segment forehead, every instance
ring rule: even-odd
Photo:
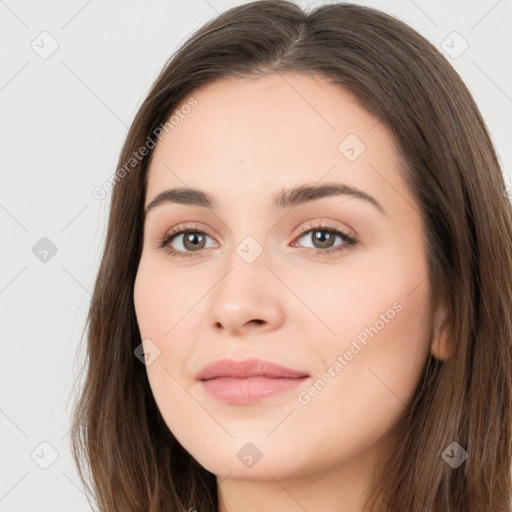
[[[253,78],[224,78],[193,91],[176,109],[179,120],[168,133],[164,133],[154,152],[149,172],[146,204],[163,189],[179,186],[206,189],[219,196],[228,187],[245,190],[248,194],[266,190],[270,193],[283,186],[290,187],[303,182],[315,182],[327,177],[329,181],[336,180],[376,191],[383,188],[383,178],[407,194],[399,174],[398,153],[394,139],[387,128],[358,104],[354,96],[344,89],[322,77],[295,73],[275,73],[263,77]],[[192,96],[196,103],[194,107],[180,110]]]

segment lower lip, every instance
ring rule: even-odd
[[[217,378],[201,381],[206,391],[218,399],[231,404],[249,404],[257,402],[272,395],[291,390],[306,380],[306,377],[300,378],[273,378],[259,377],[237,378],[227,378]]]

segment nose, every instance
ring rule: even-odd
[[[267,260],[263,253],[254,261],[249,263],[236,254],[229,261],[228,271],[220,278],[209,297],[208,313],[210,325],[218,332],[234,336],[247,334],[252,331],[262,333],[279,328],[283,321],[284,315],[284,299],[279,281],[267,266]]]

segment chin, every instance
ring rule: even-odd
[[[252,436],[237,437],[226,439],[221,442],[217,439],[211,439],[210,444],[202,447],[185,447],[198,462],[203,467],[221,479],[226,478],[238,480],[267,481],[275,479],[284,479],[304,474],[311,469],[312,455],[298,448],[303,444],[298,439],[296,443],[291,443],[285,446],[280,442],[276,445],[269,439],[265,440],[266,433],[256,438]],[[293,461],[293,468],[283,464],[284,461]]]

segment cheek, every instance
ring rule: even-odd
[[[136,276],[133,296],[136,315],[142,338],[148,338],[163,341],[172,335],[173,327],[186,312],[187,298],[183,291],[183,284],[179,283],[176,279],[172,279],[158,261],[150,255],[146,256],[143,254]]]
[[[142,340],[149,339],[158,349],[160,355],[152,364],[147,366],[147,372],[151,379],[158,372],[164,372],[163,380],[167,374],[165,370],[175,373],[175,368],[182,368],[193,348],[190,343],[190,335],[186,331],[190,325],[190,321],[197,312],[193,307],[197,300],[194,293],[187,291],[185,284],[159,270],[151,262],[147,260],[141,260],[134,287],[134,305],[138,324]]]
[[[373,288],[372,300],[361,301],[354,296],[343,315],[339,314],[337,320],[332,320],[337,333],[336,338],[324,337],[327,342],[322,348],[323,367],[310,387],[300,397],[301,408],[296,414],[297,426],[308,424],[308,439],[320,438],[327,441],[316,449],[328,458],[333,445],[339,446],[338,456],[347,458],[355,456],[379,441],[385,434],[391,431],[412,399],[419,382],[429,351],[426,329],[428,320],[426,305],[428,290],[425,282],[410,294],[405,282],[399,287],[395,280],[395,286],[388,295],[384,289]],[[394,297],[398,300],[393,308]],[[340,436],[344,438],[344,442],[339,442]]]
[[[374,252],[366,259],[348,259],[337,267],[325,265],[314,269],[280,268],[279,273],[286,283],[293,283],[293,292],[301,301],[290,300],[290,307],[287,311],[294,323],[301,325],[300,332],[308,333],[304,338],[305,342],[328,363],[333,354],[338,354],[350,349],[351,342],[356,338],[363,347],[372,345],[381,346],[385,351],[396,347],[401,350],[418,350],[423,353],[425,344],[423,340],[428,329],[429,286],[425,264],[421,255],[416,257],[391,247],[379,252]],[[385,339],[389,340],[386,344],[376,341]]]
[[[311,407],[308,415],[325,414],[326,410],[335,415],[347,429],[364,422],[367,435],[371,432],[376,436],[391,428],[412,398],[416,389],[430,349],[428,336],[429,324],[429,283],[425,276],[421,260],[416,260],[414,267],[397,256],[391,260],[381,259],[379,266],[360,274],[356,270],[336,287],[343,291],[338,292],[339,301],[328,309],[330,316],[326,316],[337,336],[324,338],[330,341],[324,351],[324,362],[326,371],[329,367],[336,376],[324,387],[318,386],[321,390],[305,408]],[[333,367],[339,356],[343,357],[342,363]]]
[[[183,330],[184,323],[179,323],[189,309],[179,287],[169,285],[169,279],[162,279],[162,272],[155,271],[156,266],[147,260],[141,259],[134,287],[134,303],[138,325],[145,350],[157,350],[159,355],[146,368],[149,383],[156,403],[169,429],[179,438],[186,436],[188,427],[201,412],[194,409],[194,402],[185,388],[188,384],[184,378],[182,371],[190,357],[192,349]]]

